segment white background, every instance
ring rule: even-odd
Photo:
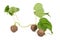
[[[60,1],[58,0],[0,0],[0,40],[60,40]],[[30,28],[30,26],[25,28],[21,28],[23,27],[17,25],[18,27],[18,31],[14,33],[12,31],[11,33],[10,26],[14,24],[14,21],[17,21],[16,18],[14,20],[13,17],[12,17],[8,14],[4,12],[4,9],[6,5],[9,5],[10,7],[13,6],[20,8],[20,11],[15,14],[17,15],[19,20],[20,20],[19,23],[23,26],[25,26],[29,24],[34,24],[35,22],[36,21],[37,23],[39,18],[36,17],[34,14],[33,8],[36,3],[42,3],[44,8],[45,12],[49,12],[49,13],[51,17],[46,16],[44,17],[48,18],[48,20],[52,23],[53,29],[53,34],[51,34],[49,30],[46,31],[46,35],[42,37],[39,37],[37,34],[37,30],[36,32],[32,32]],[[34,19],[36,18],[38,19],[37,20]]]

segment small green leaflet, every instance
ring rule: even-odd
[[[12,17],[14,14],[15,13],[20,10],[19,9],[19,8],[14,7],[10,7],[10,9],[8,5],[7,7],[6,5],[5,12],[8,12]]]
[[[9,10],[9,6],[8,4],[5,8],[5,12],[8,12]]]
[[[38,23],[38,28],[44,30],[45,32],[47,28],[48,29],[52,32],[50,33],[54,33],[52,31],[52,24],[45,18],[41,18]]]
[[[44,16],[45,15],[49,15],[45,13],[44,14],[44,10],[43,7],[41,3],[37,3],[34,7],[34,14],[40,18]]]

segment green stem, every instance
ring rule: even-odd
[[[18,16],[15,14],[16,17],[19,23],[19,21]]]
[[[24,26],[20,25],[19,20],[17,16],[15,13],[14,17],[15,15],[16,17],[18,21],[18,22],[15,21],[15,26],[17,24],[21,27],[24,28],[31,26],[33,24],[30,24],[26,26]],[[37,18],[35,16],[35,23],[36,25],[36,20]]]
[[[52,17],[48,14],[50,13],[44,13],[47,15],[50,17]]]
[[[25,28],[31,26],[33,24],[30,24],[26,26],[19,25],[21,24],[17,22],[16,22],[20,27]]]

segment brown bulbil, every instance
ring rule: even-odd
[[[14,32],[15,32],[19,29],[18,28],[16,25],[12,25],[11,27],[11,31]]]
[[[41,37],[45,35],[45,32],[43,30],[39,29],[37,32],[38,36],[42,36]]]
[[[36,31],[37,27],[37,26],[38,25],[35,24],[31,25],[31,29],[32,31]]]

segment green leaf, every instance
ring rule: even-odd
[[[52,31],[52,26],[50,22],[45,18],[41,18],[38,23],[38,28],[44,30],[45,32],[47,28],[48,29],[52,32],[50,33],[54,33]]]
[[[41,3],[37,3],[34,7],[34,14],[40,18],[44,16],[44,15],[48,15],[49,14],[45,14],[44,11],[43,7]]]
[[[5,8],[5,12],[8,12],[9,10],[9,6],[8,4]]]
[[[10,9],[8,4],[5,8],[5,12],[8,12],[9,15],[13,16],[14,14],[15,13],[20,10],[19,9],[19,8],[14,7],[10,7]]]
[[[11,16],[14,15],[15,12],[19,11],[19,8],[13,7],[12,6],[9,10],[9,13]]]

